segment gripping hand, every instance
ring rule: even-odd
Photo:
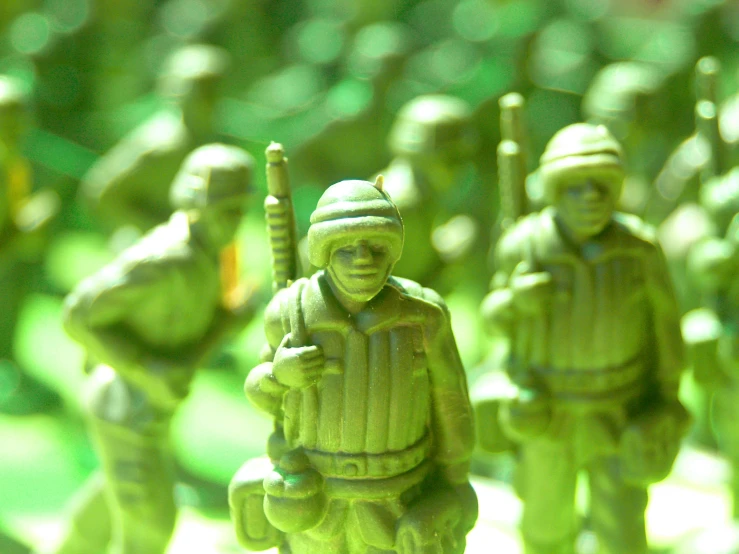
[[[325,362],[325,358],[321,347],[314,345],[295,347],[288,347],[289,335],[287,335],[275,352],[272,367],[272,372],[278,382],[286,387],[301,389],[316,383],[320,377]]]

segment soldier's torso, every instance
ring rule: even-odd
[[[644,370],[652,342],[651,308],[647,292],[645,257],[652,246],[616,220],[598,239],[579,247],[567,243],[557,228],[550,209],[524,220],[519,242],[521,259],[530,262],[537,271],[547,271],[552,277],[554,289],[550,308],[541,316],[519,321],[519,333],[530,335],[528,339],[518,341],[516,355],[526,358],[529,366],[537,372],[555,389],[574,394],[614,390],[631,384]]]
[[[208,331],[220,299],[220,283],[218,262],[199,247],[189,235],[186,219],[182,213],[176,213],[169,222],[156,228],[137,245],[131,248],[123,257],[147,263],[156,260],[152,269],[156,274],[157,279],[147,300],[133,307],[123,323],[144,342],[157,351],[176,353],[177,348],[199,342]]]
[[[325,368],[319,383],[285,399],[285,435],[297,433],[297,440],[306,450],[313,464],[324,474],[351,477],[395,475],[417,466],[428,454],[429,443],[428,430],[430,402],[430,387],[424,333],[429,307],[424,301],[405,295],[389,284],[359,315],[350,318],[333,296],[321,272],[306,285],[303,294],[306,330],[310,343],[321,346],[326,359]],[[293,423],[298,412],[298,426]]]

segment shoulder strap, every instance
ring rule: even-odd
[[[302,294],[307,282],[301,279],[293,284],[289,289],[288,306],[288,313],[290,328],[290,347],[296,347],[305,346],[308,340],[302,303]]]
[[[537,271],[538,265],[538,258],[536,254],[537,248],[537,241],[542,230],[541,220],[540,214],[538,217],[529,216],[526,222],[529,228],[529,229],[524,238],[523,245],[523,261],[525,261],[531,273]]]

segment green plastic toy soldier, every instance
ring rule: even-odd
[[[157,227],[99,272],[82,282],[65,302],[65,326],[70,335],[85,346],[92,357],[100,363],[90,375],[87,402],[91,427],[97,442],[104,478],[94,477],[78,509],[71,532],[58,552],[79,554],[103,551],[112,534],[116,551],[129,554],[158,554],[164,552],[174,527],[176,510],[173,495],[173,477],[169,462],[167,439],[171,417],[188,392],[193,375],[204,356],[222,339],[245,324],[252,310],[247,298],[235,298],[232,290],[224,290],[219,269],[219,253],[231,242],[240,223],[251,188],[253,160],[247,153],[235,147],[214,144],[201,147],[188,156],[172,185],[171,198],[176,211],[167,223]]]
[[[328,554],[464,552],[466,535],[477,518],[477,499],[467,479],[474,435],[466,382],[444,301],[435,293],[411,281],[390,276],[404,243],[404,228],[396,206],[382,188],[382,178],[375,183],[356,180],[342,181],[326,189],[312,215],[308,236],[311,263],[322,269],[308,279],[300,279],[278,292],[266,310],[265,324],[268,341],[263,363],[252,370],[245,385],[246,395],[256,406],[276,418],[277,429],[267,450],[272,462],[248,462],[232,481],[230,502],[237,533],[244,547],[261,550],[280,544],[280,552],[295,554],[324,553]]]
[[[424,283],[432,282],[439,274],[444,266],[465,257],[479,238],[479,221],[468,212],[481,205],[487,211],[488,203],[478,194],[472,194],[471,185],[475,183],[471,163],[477,148],[477,134],[472,121],[472,111],[465,102],[455,97],[440,95],[419,96],[407,104],[399,112],[388,139],[394,158],[389,166],[381,172],[385,177],[386,189],[398,207],[406,223],[407,241],[413,248],[407,249],[395,268],[396,274]],[[439,232],[441,227],[445,227],[447,232]]]
[[[6,76],[0,76],[0,412],[20,414],[58,406],[58,398],[56,394],[39,383],[18,367],[13,351],[17,320],[24,301],[30,291],[30,283],[47,241],[49,224],[59,207],[59,199],[53,191],[32,192],[31,166],[21,153],[24,139],[31,126],[31,112],[27,96],[20,82]]]
[[[213,119],[218,87],[225,74],[228,64],[228,53],[218,48],[207,45],[191,45],[177,50],[167,61],[160,77],[160,94],[172,103],[167,109],[160,111],[125,137],[107,153],[89,170],[81,185],[83,194],[103,223],[110,231],[123,226],[134,226],[139,232],[144,232],[167,220],[171,213],[168,187],[184,159],[193,148],[214,139]]]
[[[508,435],[519,443],[518,490],[524,504],[522,531],[526,554],[572,553],[578,532],[575,508],[577,473],[586,471],[590,486],[590,523],[601,544],[602,553],[635,554],[647,552],[644,519],[648,485],[665,477],[669,472],[688,418],[676,395],[683,362],[679,314],[661,250],[649,229],[637,217],[613,212],[624,178],[621,147],[603,125],[575,124],[562,129],[549,141],[538,168],[548,208],[521,218],[509,227],[496,248],[496,268],[493,287],[482,308],[489,322],[509,336],[510,350],[507,371],[517,393],[501,406],[501,420]]]

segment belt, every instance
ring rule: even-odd
[[[377,454],[361,453],[354,454],[338,452],[328,452],[304,449],[304,451],[313,467],[326,478],[336,477],[345,479],[380,478],[392,477],[406,472],[416,467],[426,459],[430,450],[430,437],[428,433],[414,444],[403,450],[386,452]]]
[[[645,385],[645,374],[646,370],[643,356],[641,354],[622,364],[603,368],[585,369],[573,369],[532,366],[531,370],[546,386],[552,397],[564,400],[599,400],[606,398],[620,399],[640,392]]]

